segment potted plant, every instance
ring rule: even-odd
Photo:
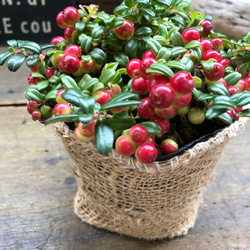
[[[79,5],[79,9],[69,6],[57,14],[56,22],[64,31],[64,37],[59,36],[53,37],[50,45],[40,45],[31,41],[8,40],[9,50],[0,54],[0,65],[6,62],[9,71],[16,71],[25,62],[31,70],[25,95],[27,99],[27,109],[33,119],[47,125],[55,122],[57,133],[69,154],[78,183],[78,191],[75,198],[75,211],[82,220],[93,225],[131,236],[152,239],[184,235],[193,226],[204,189],[211,179],[214,171],[230,138],[244,125],[240,118],[250,116],[250,109],[244,107],[250,103],[250,33],[238,41],[230,40],[224,35],[213,30],[212,17],[190,9],[190,0],[127,0],[115,8],[113,15],[98,11],[98,5]]]

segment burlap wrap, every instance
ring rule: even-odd
[[[117,154],[115,150],[106,156],[99,154],[92,143],[86,144],[81,143],[74,138],[74,134],[68,128],[65,124],[61,123],[56,126],[56,130],[64,145],[65,149],[68,153],[73,165],[73,170],[76,176],[78,184],[78,190],[76,195],[74,204],[75,212],[83,221],[95,226],[113,231],[118,233],[146,239],[157,239],[187,234],[188,230],[194,226],[198,208],[202,200],[202,195],[205,188],[213,176],[214,171],[230,139],[235,136],[237,131],[244,127],[243,121],[239,121],[226,128],[208,141],[199,143],[181,155],[173,158],[165,162],[157,162],[147,165],[141,164],[132,157],[123,157]]]

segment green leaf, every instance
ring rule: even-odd
[[[150,27],[144,26],[142,27],[141,27],[135,30],[134,35],[134,36],[142,38],[140,37],[144,36],[150,36],[152,32],[152,29]]]
[[[93,118],[93,114],[79,114],[78,117],[79,121],[84,124],[88,124],[92,119]]]
[[[171,2],[173,1],[169,0],[153,0],[156,2],[160,4],[162,4],[168,6],[168,7],[171,6]]]
[[[210,120],[215,118],[226,112],[226,111],[230,109],[226,106],[222,105],[214,105],[210,107],[206,112],[206,118]]]
[[[102,64],[106,59],[106,55],[104,51],[103,50],[99,48],[96,48],[90,52],[90,55],[95,59],[98,64]]]
[[[83,32],[86,26],[85,22],[76,22],[75,25],[76,30],[81,33]]]
[[[179,46],[177,46],[171,49],[172,58],[173,57],[174,57],[178,56],[183,53],[187,51],[187,49],[184,49],[186,48]]]
[[[58,91],[57,89],[54,89],[50,91],[49,92],[46,96],[45,99],[55,99],[56,97],[56,95]]]
[[[114,76],[116,72],[114,69],[107,69],[105,70],[106,69],[102,70],[101,74],[99,78],[99,81],[103,83],[105,85],[109,82],[111,81]]]
[[[79,107],[80,106],[79,99],[80,98],[83,96],[80,91],[70,88],[66,89],[65,92],[63,92],[62,97],[62,98],[68,102],[73,104],[74,105]]]
[[[58,122],[64,122],[73,121],[77,121],[78,119],[78,114],[68,114],[70,115],[66,115],[54,116],[46,120],[45,125],[47,125]]]
[[[105,105],[107,104],[116,103],[120,101],[123,101],[136,96],[136,94],[134,93],[124,92],[122,92],[112,97]]]
[[[147,43],[150,47],[154,53],[156,55],[157,55],[159,51],[162,47],[160,43],[154,39],[152,38],[150,38],[146,41]]]
[[[99,82],[98,78],[91,78],[87,80],[86,81],[81,87],[82,90],[89,90],[98,82]]]
[[[226,112],[222,114],[217,117],[219,119],[225,122],[230,125],[231,123],[232,125],[232,119],[230,115]]]
[[[196,40],[192,40],[194,41],[191,41],[185,45],[186,50],[187,49],[191,49],[195,48],[200,47],[200,42]]]
[[[79,104],[80,110],[84,112],[86,114],[91,114],[89,113],[93,114],[95,105],[95,100],[93,96],[83,96],[79,98]]]
[[[122,4],[118,6],[114,9],[113,13],[117,13],[121,11],[128,10],[129,9],[126,5],[122,5]]]
[[[242,76],[241,74],[237,72],[234,72],[229,74],[225,76],[224,77],[225,82],[226,80],[227,86],[232,86],[236,84],[241,78]]]
[[[76,90],[80,90],[80,89],[75,80],[71,77],[67,75],[63,75],[61,78],[62,83],[67,87],[65,88],[72,88]]]
[[[112,29],[113,29],[120,26],[124,24],[124,18],[120,17],[116,17],[112,22],[113,23],[111,23],[109,28]]]
[[[159,27],[158,26],[161,36],[163,36],[166,41],[168,37],[168,31],[166,27],[164,25],[160,24]]]
[[[172,68],[176,68],[182,71],[186,71],[186,67],[185,64],[181,63],[183,62],[177,61],[167,61],[169,62],[165,63],[165,65]]]
[[[205,60],[207,61],[202,61],[200,62],[204,69],[204,70],[208,71],[208,72],[213,70],[214,66],[214,62],[211,60]]]
[[[98,42],[99,41],[101,40],[106,28],[103,26],[97,26],[92,30],[92,34],[91,32],[93,40]]]
[[[113,55],[114,58],[116,62],[118,62],[121,67],[126,67],[127,63],[129,62],[129,58],[125,53],[121,52],[115,52]]]
[[[93,87],[92,93],[95,93],[96,91],[104,89],[104,87],[105,87],[103,83],[98,81],[98,82],[95,83]]]
[[[235,105],[233,101],[230,97],[226,96],[216,96],[213,101],[213,105],[223,105],[228,106],[234,108],[235,108]]]
[[[140,125],[144,127],[147,131],[148,133],[153,134],[157,134],[155,135],[161,134],[162,130],[160,126],[154,122],[146,121],[148,122],[143,122],[138,125]]]
[[[133,8],[135,5],[133,0],[125,0],[123,1],[126,6],[130,8]]]
[[[108,103],[110,104],[106,103],[106,104],[102,106],[101,110],[109,110],[111,109],[124,107],[128,106],[141,104],[141,102],[139,101],[133,100],[129,100],[127,101],[121,101],[114,103]]]
[[[36,86],[38,91],[41,91],[45,89],[49,86],[49,81],[47,80],[42,80],[44,81],[40,81],[39,84],[38,82]]]
[[[239,114],[242,118],[242,116],[245,117],[250,117],[250,109],[243,109],[243,110],[239,112]]]
[[[137,51],[139,44],[138,40],[134,38],[133,38],[129,40],[128,40],[126,44],[125,45],[125,54],[130,55],[134,54]]]
[[[45,79],[46,77],[43,75],[37,72],[33,72],[35,73],[32,73],[32,77],[37,78],[41,78]]]
[[[246,36],[245,42],[248,44],[250,44],[250,30]]]
[[[238,92],[240,93],[235,93],[235,94],[231,96],[231,98],[235,103],[236,107],[242,107],[246,105],[250,104],[250,92]]]
[[[29,41],[25,41],[18,47],[24,49],[29,50],[37,54],[40,54],[41,53],[41,49],[39,44],[35,42]]]
[[[183,56],[183,58],[179,61],[181,62],[186,66],[186,70],[187,72],[191,72],[193,70],[194,66],[194,62],[187,56]]]
[[[175,47],[178,46],[183,46],[183,40],[181,35],[178,31],[174,31],[176,32],[171,33],[171,39],[172,43]]]
[[[220,82],[214,82],[208,89],[209,91],[214,93],[218,95],[222,95],[227,96],[229,97],[230,95],[228,91],[224,85],[225,84],[223,84]]]
[[[169,77],[170,78],[172,78],[174,76],[174,72],[166,65],[161,63],[155,63],[153,64],[149,67],[150,68],[145,71],[148,73],[153,73],[165,75]]]
[[[6,51],[1,53],[0,54],[0,66],[2,66],[9,57],[15,53],[13,52]]]
[[[117,115],[113,115],[109,120],[111,126],[113,130],[123,130],[128,129],[135,125],[136,123],[135,124],[135,119],[127,115],[126,117],[121,116]]]
[[[112,149],[113,148],[114,140],[114,134],[111,126],[108,120],[106,119],[98,119],[95,126],[95,142],[98,152],[104,155],[108,154]]]
[[[158,51],[157,55],[156,60],[162,59],[167,60],[171,57],[171,50],[169,48],[163,47]]]
[[[17,46],[17,41],[13,39],[14,40],[8,40],[7,43],[9,47],[16,48]]]
[[[26,61],[26,65],[30,68],[31,68],[37,63],[38,59],[39,58],[31,58],[33,59],[29,59]]]
[[[86,37],[82,38],[81,43],[81,51],[82,49],[83,53],[87,53],[85,54],[89,53],[93,46],[92,41],[92,37],[88,36],[84,36]]]
[[[7,66],[10,71],[14,72],[18,70],[21,66],[25,60],[26,58],[26,56],[21,54],[16,54],[12,56],[8,61]]]

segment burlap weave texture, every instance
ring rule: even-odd
[[[229,139],[235,136],[238,131],[244,127],[244,123],[239,121],[226,128],[208,141],[199,143],[181,155],[173,158],[165,162],[156,162],[152,164],[145,165],[140,163],[132,157],[123,157],[117,154],[115,150],[106,156],[99,154],[93,144],[83,144],[76,140],[72,131],[71,132],[65,124],[58,124],[56,130],[64,145],[66,152],[68,152],[78,184],[78,190],[76,195],[74,204],[75,212],[82,220],[92,225],[130,236],[148,239],[159,239],[167,237],[171,238],[175,236],[187,234],[188,230],[193,227],[204,190],[213,177],[215,169],[222,156]]]

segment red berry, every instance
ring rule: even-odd
[[[71,6],[69,6],[64,9],[62,14],[62,18],[65,23],[69,25],[73,25],[77,22],[78,22],[80,18],[80,14],[76,8]]]
[[[123,24],[119,26],[114,29],[114,32],[119,39],[123,40],[127,40],[133,36],[134,32],[134,28],[133,24],[129,21],[125,19]]]
[[[231,66],[231,61],[230,60],[226,58],[221,58],[223,59],[219,62],[223,65],[224,68]]]
[[[118,153],[124,156],[130,156],[135,153],[136,148],[136,144],[134,143],[129,135],[122,135],[118,137],[115,144],[115,148]]]
[[[143,55],[142,59],[147,58],[151,58],[156,59],[156,56],[152,50],[150,49],[151,50],[147,50]]]
[[[238,88],[234,86],[228,86],[227,89],[230,95],[231,96],[235,94],[235,93],[239,93],[240,92]]]
[[[213,45],[211,41],[209,39],[203,38],[205,39],[200,39],[200,45],[201,43],[200,48],[200,49],[203,55],[206,51],[211,50],[213,49]]]
[[[161,142],[161,147],[163,154],[170,154],[176,152],[178,149],[178,145],[174,140],[170,139],[166,139]]]
[[[140,94],[138,95],[143,95],[147,93],[148,93],[148,81],[146,77],[141,76],[137,78],[133,78],[132,82],[131,83],[131,87],[135,93]]]
[[[51,44],[56,45],[60,42],[64,42],[65,40],[65,38],[61,36],[59,36],[52,38],[51,43]]]
[[[135,78],[140,76],[142,75],[141,70],[141,61],[142,60],[134,58],[136,59],[131,59],[128,63],[126,67],[128,76],[131,78]]]
[[[155,113],[154,108],[150,102],[149,98],[148,97],[144,97],[146,98],[141,99],[142,104],[139,104],[137,107],[137,111],[140,117],[144,118],[145,119],[150,119],[154,117],[155,115]]]
[[[156,117],[152,119],[151,118],[151,122],[153,122],[159,125],[160,126],[162,131],[161,134],[163,134],[167,132],[168,132],[169,128],[170,128],[170,124],[169,120],[161,117]]]
[[[213,45],[213,49],[219,51],[221,50],[223,46],[223,42],[222,39],[217,37],[218,38],[215,38],[211,39],[211,41]]]
[[[201,33],[202,36],[204,37],[208,36],[213,28],[213,25],[211,21],[206,19],[204,20],[199,24],[202,28],[203,26],[203,31]]]
[[[56,22],[59,27],[63,29],[67,27],[67,23],[64,22],[62,18],[63,11],[62,11],[58,13],[56,18]]]
[[[188,72],[184,71],[179,71],[172,77],[170,81],[170,85],[176,93],[182,94],[186,94],[191,93],[195,85],[195,83],[193,77]]]
[[[240,79],[236,84],[235,86],[241,91],[239,92],[242,92],[246,90],[246,83],[244,79]]]
[[[145,164],[154,162],[156,159],[158,154],[157,150],[155,146],[149,143],[145,143],[141,145],[136,149],[135,156],[137,160]]]
[[[186,106],[190,103],[192,98],[192,94],[190,93],[183,95],[176,95],[175,98],[173,105],[174,107],[178,108],[182,108]]]
[[[93,98],[94,96],[96,102],[100,104],[102,106],[108,102],[111,98],[110,93],[109,95],[108,91],[104,90],[100,90],[96,91],[93,95]]]
[[[143,126],[139,125],[136,125],[131,128],[130,128],[129,132],[129,136],[130,136],[134,143],[138,144],[142,144],[145,143],[148,137],[148,135],[147,131]]]
[[[154,73],[147,73],[146,71],[152,64],[157,63],[156,59],[149,57],[144,58],[142,59],[140,67],[141,69],[142,74],[146,76],[150,76]]]
[[[72,35],[72,34],[75,30],[75,27],[67,26],[64,31],[64,35],[65,39],[69,40],[70,42]]]
[[[204,70],[204,73],[207,79],[212,81],[216,81],[222,78],[223,78],[224,74],[225,74],[225,70],[222,64],[218,62],[214,62],[214,66],[212,70],[210,71],[208,71]]]
[[[181,35],[182,35],[183,43],[186,44],[191,41],[194,40],[199,40],[200,38],[200,34],[198,30],[194,28],[189,28],[185,30],[184,30]]]
[[[67,54],[72,54],[80,58],[82,54],[80,47],[77,45],[73,44],[71,45],[70,45],[65,48],[64,52],[65,56]]]
[[[69,73],[69,74],[74,73],[79,69],[80,63],[78,57],[72,54],[66,54],[68,55],[64,55],[62,59],[60,61],[58,66],[60,67],[58,68],[64,72]]]
[[[157,108],[166,108],[170,106],[174,101],[175,94],[174,93],[173,89],[169,86],[165,84],[157,84],[159,85],[155,85],[151,90],[149,94],[149,98],[152,105]]]
[[[222,56],[221,55],[218,51],[214,50],[209,50],[205,52],[202,57],[202,60],[205,60],[214,59],[219,62],[222,60]]]
[[[171,81],[170,80],[167,76],[163,75],[154,75],[149,79],[148,84],[148,91],[150,92],[153,86],[154,87],[155,85],[162,84],[167,84]]]
[[[161,109],[155,108],[155,114],[160,117],[164,118],[169,119],[173,117],[175,113],[175,107],[174,109],[173,105],[172,105],[167,108]]]
[[[250,76],[246,77],[245,81],[246,85],[246,90],[249,91],[250,91]]]

